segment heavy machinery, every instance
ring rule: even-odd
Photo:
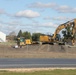
[[[31,44],[32,43],[30,39],[25,39],[24,37],[21,37],[17,38],[17,43],[18,47],[20,47]]]
[[[21,48],[22,46],[35,44],[39,44],[38,41],[32,41],[32,39],[25,39],[24,37],[21,37],[17,38],[17,46]]]
[[[40,44],[48,44],[52,41],[50,41],[50,36],[48,35],[40,35]]]
[[[71,26],[72,28],[72,38],[71,41],[73,46],[75,43],[75,37],[74,37],[76,34],[76,19],[69,21],[63,24],[59,25],[55,31],[55,32],[51,38],[51,41],[52,39],[54,44],[54,42],[58,43],[56,42],[63,44],[67,41],[64,41],[64,42],[58,39],[57,38],[58,35],[60,31],[68,26]]]
[[[75,37],[74,37],[76,34],[76,19],[73,20],[69,21],[65,23],[58,26],[55,31],[53,35],[54,36],[50,36],[42,35],[40,37],[40,42],[44,43],[45,42],[51,43],[52,44],[57,43],[62,45],[65,44],[66,41],[62,41],[60,36],[59,33],[60,31],[68,26],[71,26],[72,28],[72,38],[71,41],[73,46],[75,42]]]

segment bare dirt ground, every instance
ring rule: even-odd
[[[17,48],[17,49],[12,47],[12,45],[0,45],[0,58],[76,58],[76,47],[71,47],[71,48],[67,46],[61,45],[51,45],[48,44],[44,45],[27,45],[22,48]]]

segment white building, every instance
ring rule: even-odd
[[[0,42],[6,42],[6,34],[2,32],[0,32]]]

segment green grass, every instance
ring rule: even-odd
[[[0,75],[76,75],[76,70],[51,70],[47,71],[41,71],[29,72],[22,72],[24,73],[18,72],[10,72],[4,71],[0,71]]]

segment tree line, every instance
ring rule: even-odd
[[[17,38],[20,37],[24,37],[26,39],[31,39],[33,41],[39,41],[40,34],[41,35],[43,34],[41,33],[33,33],[31,34],[30,32],[26,31],[27,32],[22,32],[22,31],[21,29],[18,33]]]

